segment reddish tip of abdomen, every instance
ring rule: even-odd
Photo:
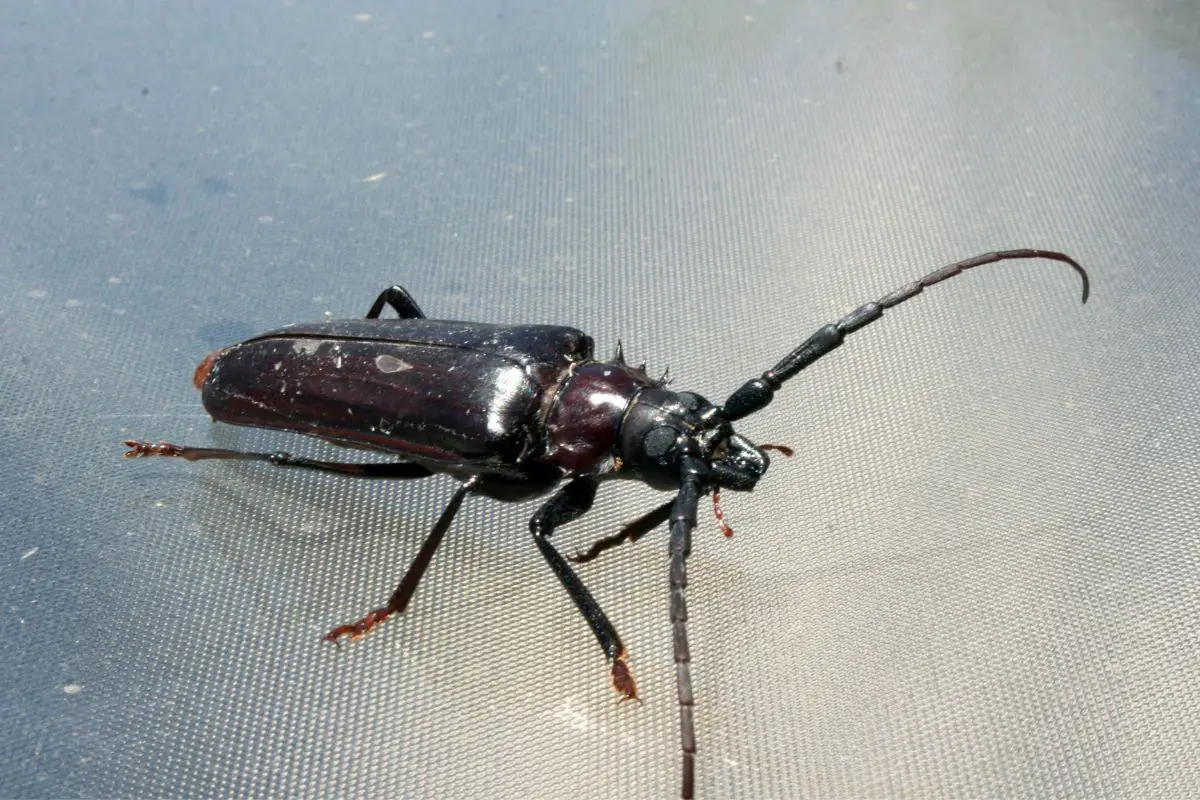
[[[204,358],[196,368],[193,375],[193,384],[197,390],[201,389],[214,364],[222,351],[215,351]]]

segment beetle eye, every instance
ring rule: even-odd
[[[643,450],[646,455],[662,463],[666,462],[666,457],[674,449],[677,432],[668,426],[659,426],[650,430],[643,439]]]

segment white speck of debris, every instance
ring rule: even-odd
[[[75,308],[83,306],[83,301],[75,298],[70,298],[65,301],[66,307],[71,308]]]
[[[555,719],[569,727],[582,733],[588,733],[597,727],[587,713],[576,708],[574,702],[569,698],[552,714]]]
[[[354,21],[362,23],[368,22],[372,19],[371,14],[367,13],[358,13],[354,15]]]
[[[119,277],[113,276],[108,278],[108,283],[112,285],[117,285],[122,283],[122,281]]]
[[[258,223],[268,224],[273,222],[274,218],[269,215],[262,215],[257,218]]]
[[[78,684],[68,684],[63,687],[63,691],[68,694],[77,694],[83,690],[83,686]]]
[[[431,39],[435,37],[435,32],[430,30],[431,31],[424,31],[422,34],[422,38],[427,40]]]
[[[412,369],[412,365],[403,360],[387,354],[381,354],[375,358],[376,367],[382,372],[387,373],[393,373],[400,372]]]
[[[38,289],[27,291],[26,296],[32,299],[43,299],[48,296],[48,292],[44,290]]]
[[[377,182],[381,180],[388,175],[386,172],[381,172],[369,176],[361,180],[364,183],[370,183]]]
[[[35,547],[22,554],[20,560],[25,560],[33,556],[39,551],[40,547]]]

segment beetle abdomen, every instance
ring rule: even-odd
[[[204,406],[214,419],[233,424],[292,430],[345,444],[400,454],[435,467],[512,465],[530,445],[543,388],[523,366],[500,353],[434,344],[346,338],[323,338],[282,331],[220,351],[202,384]]]

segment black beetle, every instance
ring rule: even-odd
[[[880,318],[884,311],[967,269],[1008,259],[1046,258],[1066,263],[1082,276],[1084,303],[1089,295],[1088,273],[1072,258],[1057,252],[1025,249],[990,253],[948,265],[826,325],[761,376],[747,381],[719,407],[692,392],[675,392],[624,361],[620,346],[611,362],[595,361],[591,337],[571,327],[537,325],[505,326],[428,319],[407,291],[395,285],[380,294],[364,319],[297,324],[269,332],[209,355],[198,367],[193,378],[210,416],[222,422],[305,433],[339,445],[396,454],[398,462],[356,464],[313,460],[282,453],[254,453],[128,440],[126,457],[173,456],[188,459],[245,459],[361,477],[411,479],[447,472],[462,482],[387,604],[354,623],[334,628],[325,639],[356,638],[406,607],[434,553],[467,494],[477,493],[505,501],[518,501],[544,494],[566,480],[532,517],[530,528],[537,547],[587,622],[609,661],[612,684],[624,700],[638,698],[625,648],[610,621],[564,557],[548,541],[554,530],[588,512],[602,479],[636,479],[676,496],[574,558],[583,562],[622,540],[634,541],[669,519],[670,608],[681,724],[682,796],[693,796],[695,744],[684,591],[687,581],[685,564],[700,497],[711,492],[720,524],[728,532],[716,503],[720,489],[751,491],[770,465],[766,450],[792,451],[779,445],[758,446],[735,432],[731,424],[766,407],[783,383],[841,344],[845,336]],[[400,319],[378,319],[385,304],[394,308]]]

